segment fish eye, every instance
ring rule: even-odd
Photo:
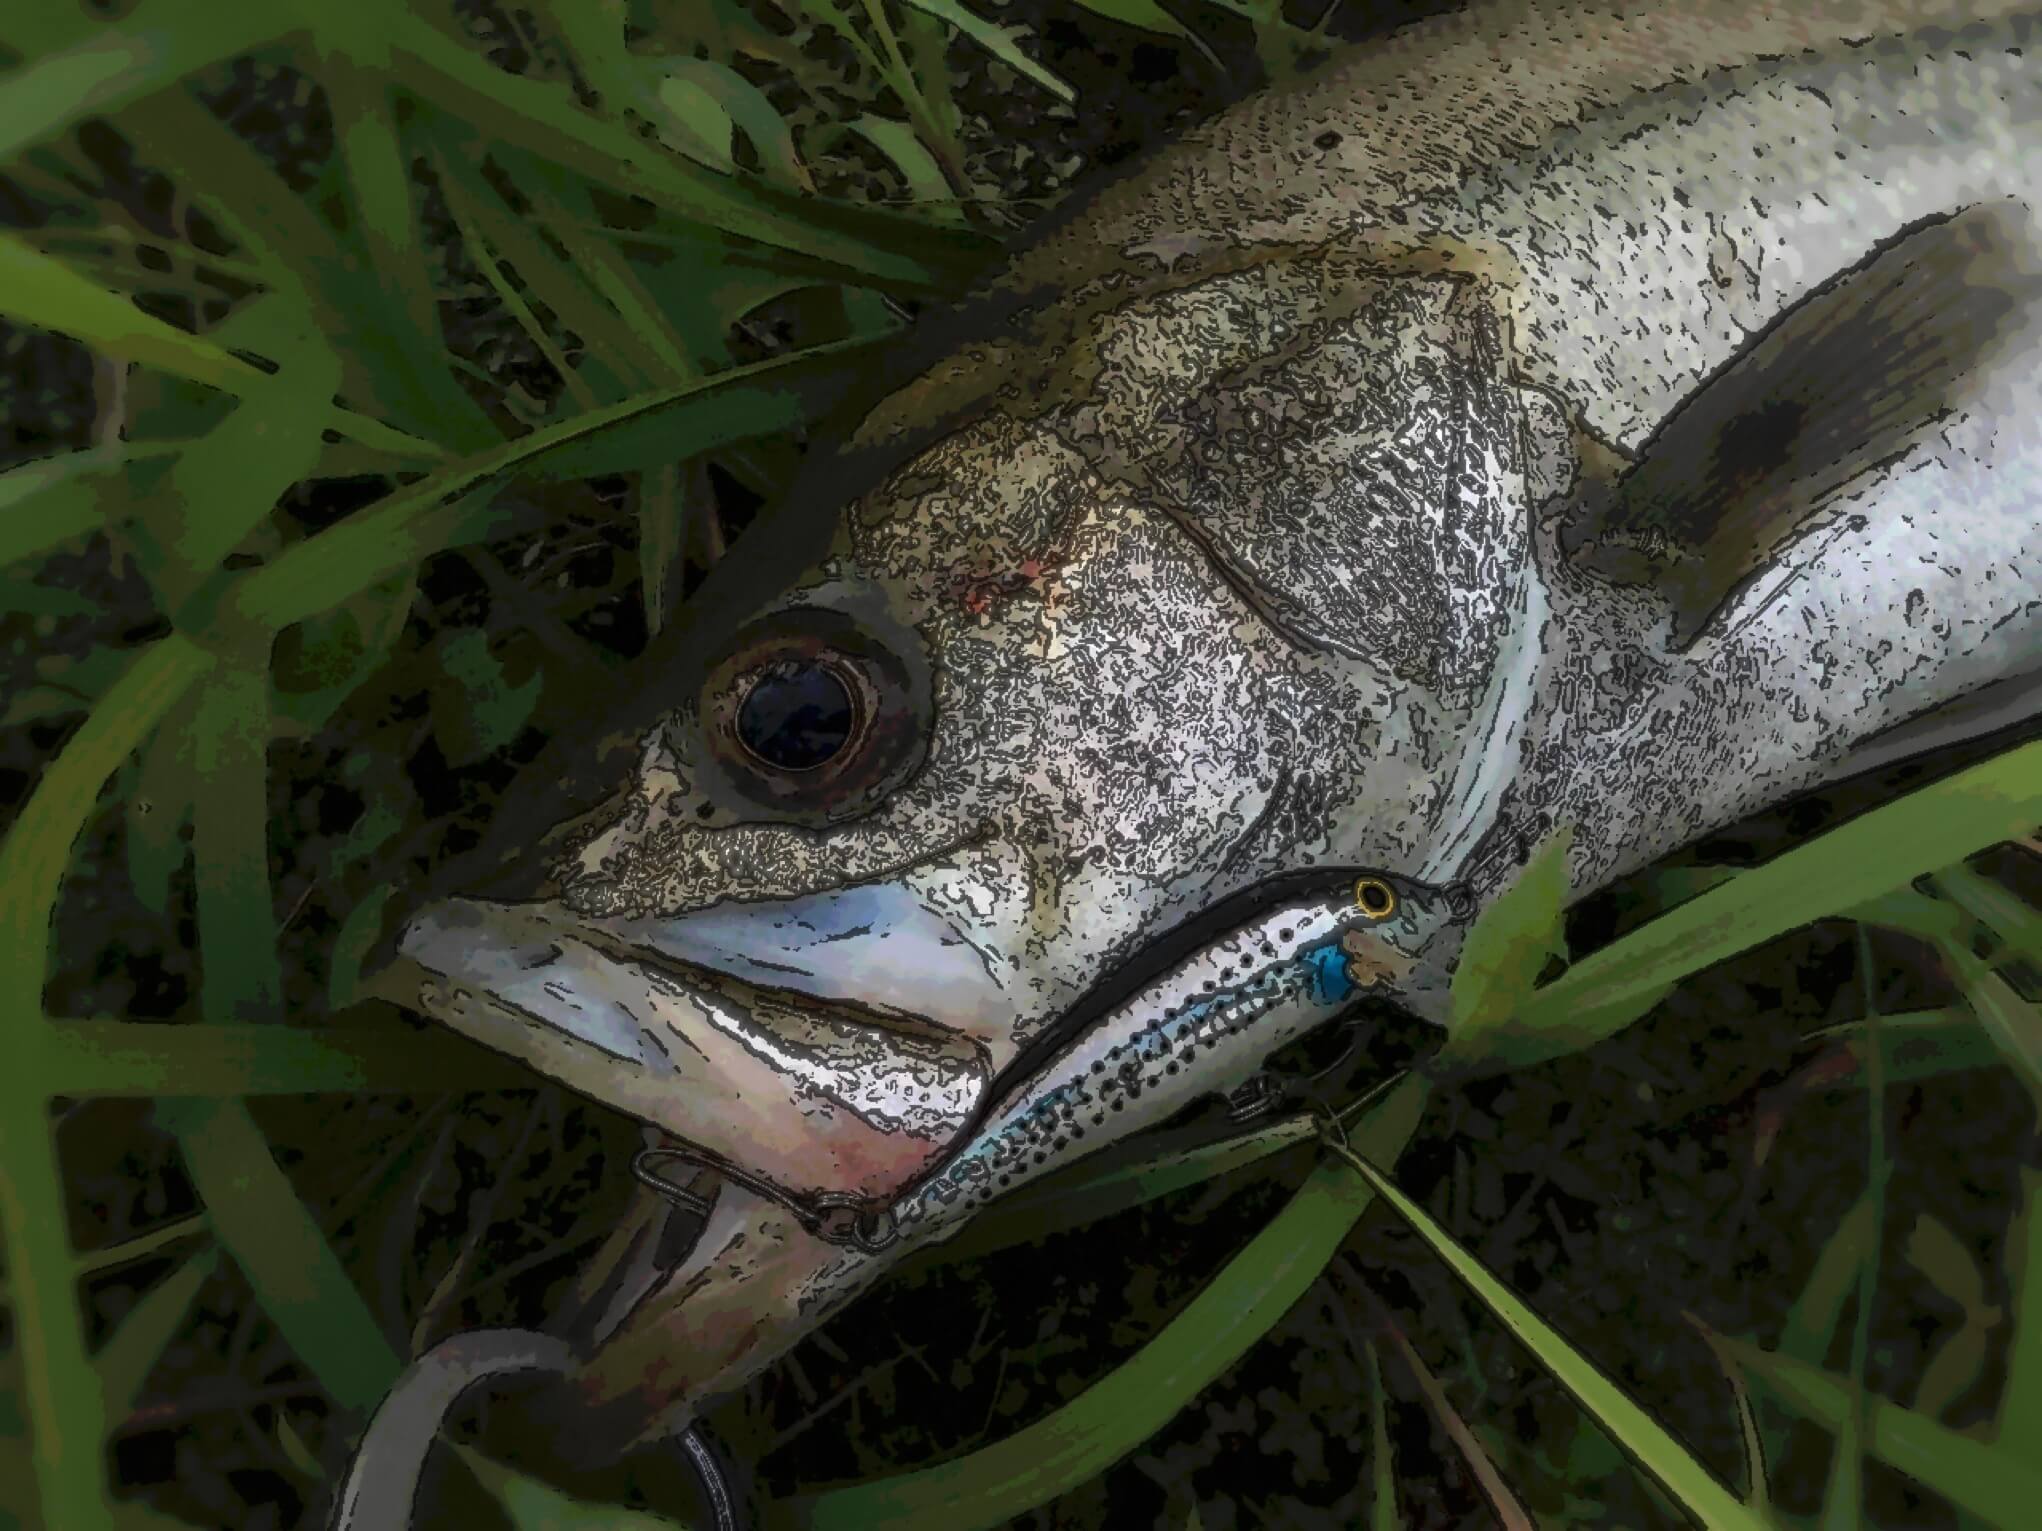
[[[1353,900],[1356,907],[1373,919],[1385,919],[1395,912],[1398,905],[1397,894],[1390,884],[1380,877],[1365,876],[1357,880],[1353,889]]]
[[[832,659],[783,659],[770,664],[751,676],[736,710],[733,727],[738,743],[765,766],[790,773],[818,769],[840,754],[853,741],[860,720],[852,684]]]
[[[912,636],[833,608],[803,607],[774,612],[737,633],[706,675],[696,715],[707,748],[695,757],[714,796],[738,799],[773,816],[818,823],[833,822],[866,811],[912,771],[924,746],[930,714],[927,667]]]

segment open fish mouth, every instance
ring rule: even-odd
[[[803,1199],[841,1195],[876,1206],[888,1201],[938,1157],[975,1113],[991,1081],[992,1059],[974,1034],[1013,1013],[978,954],[902,888],[881,884],[761,904],[726,904],[676,919],[589,918],[550,901],[504,904],[450,898],[421,912],[404,931],[399,953],[421,972],[416,1001],[429,1015],[565,1084]]]
[[[1109,1015],[1170,980],[1263,912],[1289,901],[1353,887],[1354,872],[1324,869],[1285,875],[1213,902],[1147,940],[1018,1048],[1011,1032],[1029,997],[1003,969],[901,883],[874,883],[782,900],[723,903],[676,918],[587,917],[549,900],[506,904],[452,898],[421,911],[404,931],[399,952],[415,972],[417,1006],[472,1038],[654,1128],[798,1203],[884,1208],[929,1174],[1005,1100]],[[1364,988],[1404,987],[1421,975],[1427,898],[1408,887],[1402,929],[1377,932]]]

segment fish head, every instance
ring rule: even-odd
[[[1358,868],[1403,890],[1397,913],[1368,930],[1352,960],[1370,988],[1438,1020],[1467,904],[1441,895],[1484,748],[1502,749],[1495,672],[1525,639],[1528,504],[1524,411],[1503,374],[1500,307],[1473,277],[1321,252],[1128,293],[1092,290],[1012,343],[969,351],[876,410],[854,447],[866,457],[909,444],[833,510],[823,550],[703,656],[696,683],[642,738],[632,778],[572,835],[540,897],[513,903],[450,899],[413,918],[401,950],[426,972],[415,998],[428,1013],[785,1190],[883,1203],[917,1178],[1122,971],[1193,953],[1218,916],[1301,871]]]

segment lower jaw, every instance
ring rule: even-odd
[[[591,1347],[573,1372],[529,1391],[504,1412],[505,1445],[520,1449],[541,1441],[544,1456],[579,1474],[595,1473],[675,1437],[713,1400],[732,1392],[785,1353],[883,1274],[906,1250],[865,1255],[823,1242],[804,1231],[784,1209],[726,1184],[695,1248],[605,1336]]]

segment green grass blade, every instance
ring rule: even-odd
[[[627,413],[601,430],[550,451],[532,464],[531,471],[547,482],[643,471],[737,442],[788,431],[814,417],[815,409],[808,399],[821,396],[813,386],[841,373],[840,356],[874,354],[880,347],[869,339],[833,343],[742,369],[730,368],[706,379],[683,383],[614,408]],[[739,371],[761,379],[756,384],[738,379]]]
[[[12,1280],[13,1331],[20,1364],[41,1525],[73,1531],[98,1531],[109,1524],[104,1487],[104,1408],[97,1375],[88,1357],[67,1235],[67,1202],[41,1075],[40,1041],[46,1025],[37,1015],[8,1014],[7,1067],[0,1071],[0,1225]],[[5,973],[9,989],[31,976],[40,989],[40,931],[34,956],[17,959],[33,973]]]
[[[311,1093],[444,1093],[529,1088],[539,1081],[531,1071],[446,1031],[398,1026],[336,1025],[315,1030],[270,1024],[187,1023],[165,1024],[101,1020],[56,1023],[44,1045],[49,1093],[67,1096],[198,1097]]]
[[[683,78],[717,102],[733,124],[749,138],[765,168],[798,190],[813,192],[813,182],[800,159],[791,127],[760,88],[727,64],[716,60],[678,57],[664,61],[664,67]]]
[[[46,1044],[53,1032],[40,1015],[52,915],[70,849],[114,770],[213,660],[182,636],[155,644],[135,659],[46,771],[0,848],[0,1014],[13,1027],[0,1095],[0,1234],[4,1234],[14,1277],[15,1314],[44,1524],[89,1531],[108,1524],[102,1480],[103,1402],[86,1350],[66,1236],[66,1200],[47,1115]]]
[[[122,294],[103,289],[15,236],[0,234],[0,314],[29,326],[70,336],[108,355],[154,368],[217,388],[241,398],[253,398],[278,385],[269,375],[211,342],[147,315]],[[323,425],[355,440],[403,459],[430,458],[442,455],[436,446],[344,409],[331,408]]]
[[[640,99],[641,107],[653,122],[662,141],[679,153],[722,173],[735,175],[738,168],[733,154],[736,126],[723,104],[680,72],[662,69]]]
[[[1335,1149],[1424,1241],[1435,1254],[1568,1391],[1642,1470],[1699,1524],[1713,1531],[1765,1531],[1765,1524],[1721,1484],[1684,1446],[1506,1287],[1365,1158]]]
[[[269,739],[269,683],[266,664],[224,662],[209,679],[193,725],[194,786],[193,857],[204,1004],[207,1013],[237,1020],[273,1019],[281,1005],[282,985],[275,941],[276,929],[268,861],[267,750]]]
[[[74,1267],[81,1276],[97,1274],[160,1254],[170,1246],[200,1236],[210,1237],[210,1223],[203,1213],[195,1213],[153,1226],[146,1231],[78,1255]]]
[[[1861,923],[1874,925],[1912,935],[1931,942],[1942,940],[1963,941],[1970,939],[1971,922],[1961,909],[1947,901],[1928,897],[1911,887],[1898,887],[1838,911]]]
[[[639,98],[645,60],[632,54],[625,44],[625,11],[609,5],[590,5],[577,0],[535,0],[533,9],[565,42],[584,85],[596,93],[605,115],[615,118]]]
[[[599,406],[586,376],[575,368],[517,289],[499,252],[477,231],[474,207],[459,184],[457,174],[447,170],[448,160],[435,160],[452,211],[469,252],[501,306],[540,353],[560,381],[577,409],[587,411]],[[608,402],[616,401],[613,393]]]
[[[98,286],[14,235],[0,235],[0,314],[27,325],[68,335],[107,353],[242,395],[268,383],[263,372],[209,342],[141,312],[127,297]]]
[[[316,289],[298,279],[307,264],[331,245],[331,235],[312,209],[257,152],[187,91],[166,91],[130,107],[116,119],[132,141],[147,145],[149,160],[218,225],[254,266],[260,283],[273,291],[298,294],[316,303]],[[337,315],[319,310],[322,331],[333,335],[344,332]]]
[[[1809,1040],[1830,1040],[1840,1044],[1862,1069],[1876,1043],[1889,1083],[1903,1082],[1997,1064],[2000,1055],[1982,1035],[1975,1016],[1967,1007],[1955,1006],[1881,1016],[1875,1033],[1863,1022],[1845,1023],[1810,1033]]]
[[[687,506],[682,497],[680,466],[670,463],[642,476],[637,510],[642,603],[649,633],[658,634],[664,625],[669,599],[669,578],[680,561]]]
[[[1921,1371],[1911,1406],[1927,1416],[1939,1417],[1978,1382],[1993,1349],[1993,1332],[2005,1317],[1998,1307],[1987,1302],[1984,1276],[1970,1250],[1946,1224],[1923,1212],[1912,1229],[1903,1256],[1934,1285],[1938,1292],[1962,1310],[1961,1326],[1938,1346]],[[2018,1248],[2018,1224],[2014,1236]]]
[[[175,1130],[193,1183],[210,1213],[220,1244],[233,1256],[295,1354],[342,1407],[366,1410],[378,1401],[399,1373],[399,1358],[274,1158],[259,1129],[240,1102],[177,1100],[159,1106],[159,1117]]]
[[[273,630],[300,621],[462,539],[480,540],[490,525],[463,496],[492,497],[501,483],[524,471],[576,477],[640,465],[640,455],[652,461],[683,458],[805,419],[810,409],[800,390],[834,374],[846,357],[865,354],[876,342],[861,340],[821,346],[662,389],[543,428],[427,477],[291,549],[269,564],[240,578],[225,604],[238,621]]]
[[[1154,0],[1075,0],[1080,6],[1110,20],[1149,31],[1188,39],[1192,36],[1182,23],[1166,11]]]
[[[876,149],[899,171],[913,198],[920,202],[947,204],[952,201],[953,192],[938,161],[908,123],[867,113],[846,123],[846,129],[861,136]]]
[[[1374,1341],[1366,1341],[1362,1348],[1369,1388],[1370,1452],[1372,1487],[1371,1507],[1367,1523],[1368,1531],[1397,1531],[1403,1523],[1398,1515],[1395,1466],[1389,1429],[1389,1399],[1383,1378],[1379,1353]]]
[[[0,1026],[40,1013],[52,913],[72,844],[84,825],[106,780],[188,688],[213,665],[213,657],[182,636],[171,636],[140,653],[44,773],[0,848]]]
[[[360,238],[342,239],[323,215],[362,220],[346,176],[335,171],[313,199],[300,197],[253,149],[188,94],[175,92],[153,98],[124,114],[120,123],[174,181],[258,262],[268,288],[301,301],[343,365],[342,394],[430,440],[337,410],[335,429],[403,462],[446,457],[445,446],[476,450],[501,436],[455,382],[433,340],[436,329],[420,331],[388,322],[387,315],[408,311],[385,303],[379,277]]]
[[[1563,914],[1569,890],[1567,863],[1572,827],[1564,825],[1538,847],[1514,882],[1478,917],[1467,939],[1452,981],[1449,1037],[1440,1057],[1447,1062],[1470,1060],[1501,1049],[1507,1055],[1511,1044],[1506,1023],[1531,994],[1538,975],[1555,953],[1563,951]]]
[[[35,60],[0,81],[0,163],[59,135],[89,117],[107,115],[140,96],[178,84],[188,75],[277,38],[297,26],[296,8],[285,5],[222,5],[213,0],[144,0],[116,22],[94,16],[81,37],[74,30],[87,13],[31,4],[13,7],[0,26],[0,40]]]
[[[314,472],[323,453],[322,435],[329,404],[340,384],[340,363],[301,304],[280,295],[266,295],[228,319],[218,332],[224,340],[237,332],[236,322],[260,324],[272,343],[269,353],[284,369],[269,387],[241,400],[221,423],[192,443],[178,456],[159,493],[148,500],[143,521],[169,562],[157,579],[171,609],[216,574],[223,559],[272,512],[287,490]]]
[[[1785,1319],[1778,1348],[1783,1355],[1815,1365],[1821,1364],[1829,1351],[1845,1303],[1869,1243],[1875,1219],[1875,1209],[1869,1192],[1856,1201],[1819,1252],[1809,1277]]]
[[[263,567],[246,573],[222,593],[216,625],[230,632],[246,626],[278,630],[309,620],[388,579],[411,570],[434,553],[487,540],[512,528],[515,508],[502,502],[503,482],[484,472],[476,482],[441,499],[425,488],[443,478],[425,479],[291,548]]]
[[[363,981],[363,969],[381,933],[386,906],[395,889],[386,884],[370,891],[346,916],[341,927],[332,940],[328,963],[327,1003],[334,1009],[343,1009],[366,997]]]
[[[1765,1440],[1750,1389],[1741,1370],[1728,1355],[1714,1346],[1714,1333],[1688,1315],[1712,1350],[1731,1390],[1738,1423],[1747,1476],[1746,1502],[1762,1520],[1771,1513]]]
[[[149,1289],[126,1314],[94,1358],[106,1406],[108,1425],[115,1425],[132,1412],[147,1378],[178,1330],[199,1290],[219,1266],[218,1248],[208,1248],[195,1253]]]
[[[96,448],[32,461],[0,474],[0,566],[35,556],[70,539],[100,528],[115,508],[128,503],[126,473],[132,463],[180,452],[185,444],[132,444],[117,452]]]
[[[1960,1433],[1875,1394],[1867,1397],[1867,1448],[1872,1456],[1996,1527],[2030,1524],[2033,1507],[2042,1501],[2042,1475],[2031,1464],[2032,1441],[1990,1444]],[[1855,1404],[1850,1381],[1825,1370],[1719,1335],[1716,1342],[1740,1365],[1811,1420],[1836,1432],[1842,1429]]]
[[[667,383],[697,378],[706,371],[729,365],[729,355],[721,334],[700,335],[697,324],[685,320],[677,325],[667,319],[627,258],[610,241],[571,237],[573,221],[567,209],[530,185],[522,189],[537,214],[573,253],[583,276],[622,321],[616,330],[647,354],[640,364],[643,377],[654,383]],[[676,340],[684,342],[695,354],[689,355]]]
[[[1864,989],[1868,1038],[1872,1043],[1867,1052],[1867,1200],[1873,1213],[1859,1264],[1855,1315],[1848,1375],[1853,1394],[1853,1408],[1838,1435],[1822,1517],[1822,1526],[1839,1531],[1853,1531],[1862,1518],[1865,1478],[1863,1452],[1868,1427],[1866,1369],[1885,1233],[1887,1192],[1891,1169],[1886,1149],[1884,1069],[1875,998],[1876,986],[1869,929],[1860,923],[1855,932],[1859,975]]]
[[[369,259],[365,275],[379,299],[370,322],[389,345],[427,363],[442,338],[432,274],[419,239],[410,168],[411,156],[400,139],[391,94],[388,51],[373,19],[374,7],[325,6],[317,9],[313,36],[333,119],[336,150],[350,195],[350,231]],[[438,394],[450,391],[443,365],[433,368]]]
[[[1016,40],[1018,28],[990,22],[970,12],[957,0],[903,0],[909,5],[953,27],[1013,69],[1067,105],[1076,102],[1076,93],[1070,85],[1020,48]]]
[[[807,257],[842,275],[926,292],[955,290],[959,261],[977,266],[984,241],[956,239],[946,242],[922,226],[843,211],[773,192],[762,184],[701,169],[651,148],[622,126],[583,112],[564,88],[510,75],[409,12],[387,5],[378,7],[380,21],[399,56],[397,71],[420,96],[505,142],[552,160],[625,195],[640,195],[708,227]]]
[[[1960,864],[1940,870],[1934,878],[1938,887],[1967,913],[1998,935],[2007,946],[2036,969],[2042,972],[2042,912],[2033,909],[2002,884]]]
[[[2010,985],[1962,946],[1946,938],[1936,941],[1941,957],[1957,979],[1967,1004],[1978,1018],[1987,1035],[2038,1101],[2042,1105],[2042,1009],[2025,1002]]]
[[[0,613],[33,617],[46,616],[60,618],[83,617],[104,618],[110,610],[105,604],[68,589],[32,583],[17,577],[0,574]]]
[[[731,365],[725,329],[737,315],[718,302],[719,290],[731,280],[728,259],[736,245],[706,230],[677,238],[650,230],[622,231],[606,225],[588,182],[537,156],[492,143],[490,153],[599,292],[627,321],[627,328],[658,356],[663,371],[649,371],[648,376],[674,382]],[[685,257],[638,265],[623,247],[634,240],[663,250],[678,246],[686,251]],[[748,278],[785,288],[801,281],[783,274],[747,271]],[[445,129],[451,153],[466,127],[448,123]]]
[[[1864,1452],[1861,1407],[1854,1407],[1846,1411],[1838,1429],[1818,1525],[1821,1531],[1859,1531],[1866,1523],[1863,1511]],[[1864,1391],[1860,1382],[1853,1387],[1854,1397],[1862,1399]]]
[[[181,829],[189,821],[196,790],[191,727],[197,708],[196,693],[187,693],[153,732],[142,749],[140,769],[124,804],[127,867],[131,884],[144,907],[159,916],[167,912],[172,879],[188,853]]]
[[[2009,1262],[2014,1312],[2014,1328],[2006,1356],[2007,1376],[1996,1420],[1999,1441],[2031,1450],[2042,1437],[2042,1172],[2024,1167],[2021,1173],[2023,1205],[2009,1232]]]
[[[1373,1198],[1366,1183],[1338,1162],[1319,1166],[1281,1212],[1141,1351],[1072,1402],[1002,1441],[938,1466],[794,1501],[785,1506],[797,1520],[824,1531],[941,1525],[948,1531],[972,1531],[998,1525],[1095,1476],[1165,1426],[1186,1403],[1245,1354],[1312,1284]],[[1371,1151],[1393,1159],[1415,1131],[1427,1094],[1424,1082],[1412,1077],[1385,1098],[1354,1133]]]
[[[578,409],[587,410],[599,406],[588,377],[572,365],[550,331],[542,324],[504,267],[507,260],[530,292],[568,325],[580,331],[591,356],[605,357],[610,365],[592,369],[602,373],[626,358],[648,359],[644,347],[625,337],[618,316],[593,299],[581,282],[531,231],[527,221],[514,216],[463,152],[435,152],[432,160],[450,211],[457,223],[471,258],[502,305],[558,375]],[[643,366],[632,366],[633,382],[646,375]],[[603,403],[615,403],[618,394],[606,388]]]
[[[2025,832],[2042,814],[2042,741],[2017,748],[1858,817],[1678,907],[1576,964],[1533,997],[1516,1018],[1515,1029],[1526,1032],[1565,1025],[1577,1013],[1616,1006],[1807,923],[1810,910],[1834,908],[1837,888],[1848,888],[1875,896],[1949,864],[1958,855]],[[1575,1046],[1598,1039],[1574,1026]]]

